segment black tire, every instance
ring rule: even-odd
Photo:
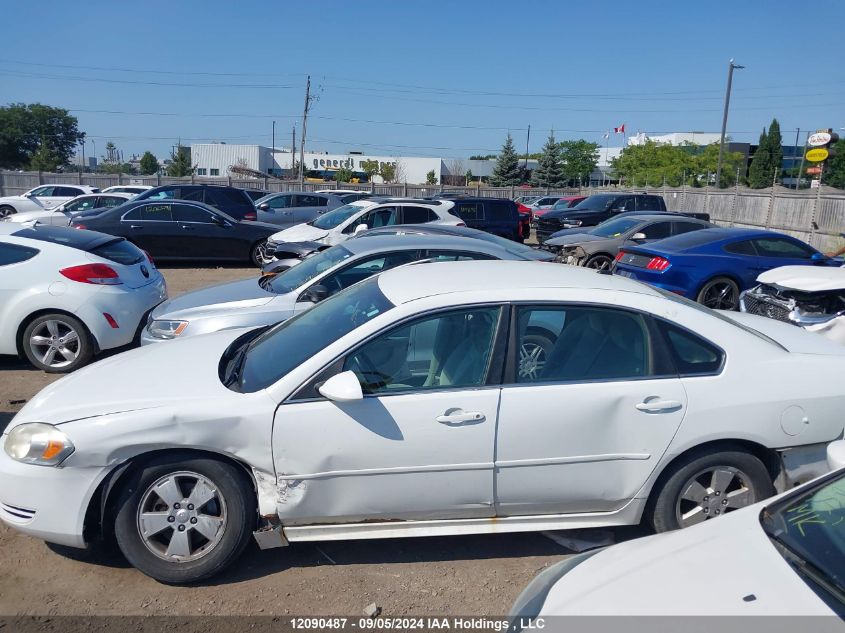
[[[267,256],[265,251],[267,240],[263,240],[252,245],[249,255],[250,259],[254,265],[261,268],[275,259],[271,256]]]
[[[0,208],[0,218],[7,217],[7,216],[15,214],[16,212],[15,208],[9,205],[2,205]]]
[[[714,309],[729,310],[737,310],[739,306],[739,297],[740,291],[738,285],[731,279],[727,277],[717,277],[710,280],[703,285],[696,298],[696,301],[701,304]]]
[[[124,485],[117,500],[114,527],[117,544],[129,563],[142,572],[160,582],[170,584],[181,584],[197,582],[215,576],[233,563],[247,545],[256,523],[256,494],[245,473],[236,467],[220,460],[183,455],[162,457],[144,464]],[[158,538],[167,540],[167,529],[171,539],[177,531],[170,527],[145,540],[140,533],[139,512],[142,502],[146,503],[151,498],[163,499],[151,492],[151,485],[177,473],[188,473],[206,478],[210,482],[214,491],[222,500],[222,504],[215,498],[196,509],[196,514],[203,514],[202,508],[208,509],[213,501],[218,511],[220,526],[214,543],[205,551],[192,560],[181,561],[167,556],[167,552],[154,553],[148,543]],[[180,502],[178,510],[169,505],[164,512],[173,514],[175,519],[170,524],[179,527],[189,527],[185,517],[177,517],[180,511],[194,508],[187,505],[187,497]],[[192,536],[185,535],[187,540],[202,538],[198,530],[189,529],[182,532],[191,532]],[[190,496],[190,490],[183,487],[182,492]]]
[[[584,262],[584,267],[599,270],[608,270],[613,265],[614,259],[610,255],[604,254],[598,254],[590,257]]]
[[[683,527],[679,515],[686,509],[685,515],[690,517],[689,521],[701,521],[708,520],[772,496],[775,492],[771,476],[763,462],[755,456],[739,448],[733,449],[728,448],[711,452],[692,453],[672,467],[671,471],[662,476],[652,493],[652,501],[647,509],[648,519],[657,532],[663,532]],[[683,497],[693,485],[693,481],[713,479],[710,471],[733,472],[734,479],[722,494],[715,494],[716,487],[706,488],[712,491],[699,506]],[[742,492],[744,486],[752,496],[743,498],[731,496]],[[730,498],[742,501],[732,508]],[[701,512],[694,511],[697,506]]]
[[[91,334],[83,323],[74,317],[60,313],[50,313],[31,320],[23,330],[19,344],[28,361],[37,368],[48,373],[66,373],[71,372],[88,363],[93,356],[95,346]],[[75,357],[68,362],[67,353],[75,353]],[[35,340],[44,341],[43,344],[37,344]],[[55,332],[57,336],[51,336]]]

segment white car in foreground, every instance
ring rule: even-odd
[[[336,245],[365,230],[389,225],[430,223],[457,226],[466,226],[463,220],[450,212],[454,205],[451,201],[412,200],[408,199],[382,200],[362,199],[337,208],[322,215],[307,223],[296,225],[272,235],[268,241],[268,251],[282,253],[284,243],[316,242],[328,245]]]
[[[123,346],[133,342],[148,312],[166,298],[165,281],[144,252],[123,238],[65,227],[42,226],[24,227],[18,224],[2,222],[0,226],[0,354],[25,356],[35,367],[51,373],[70,372],[85,364],[100,351]]]
[[[812,616],[840,616],[814,622],[802,620],[812,630],[843,630],[842,618],[845,614],[845,441],[831,443],[829,463],[835,472],[719,520],[669,534],[656,535],[572,556],[544,570],[525,589],[511,608],[511,632],[550,627],[539,624],[555,621],[561,631],[568,623],[581,630],[596,630],[582,618],[565,619],[558,616],[792,616],[797,619]],[[760,618],[757,623],[749,621],[734,630],[755,631],[792,630],[793,626],[772,628],[772,618]],[[643,628],[626,626],[629,630],[654,630],[655,620],[642,620]]]
[[[34,188],[18,196],[12,196],[0,197],[0,218],[17,213],[27,211],[50,210],[63,203],[67,202],[80,195],[91,193],[97,193],[98,189],[88,186],[81,185],[45,184]]]
[[[585,269],[530,262],[470,261],[407,265],[364,280],[271,329],[235,329],[144,347],[101,361],[45,388],[17,414],[2,437],[0,456],[0,519],[18,530],[62,545],[82,547],[112,532],[129,562],[153,578],[172,583],[197,581],[217,573],[236,559],[254,531],[262,548],[303,541],[511,532],[636,524],[644,517],[662,531],[717,518],[826,471],[825,446],[843,434],[845,349],[783,323],[745,315],[745,325],[683,299],[630,280]]]
[[[103,189],[103,193],[126,193],[134,196],[144,192],[153,188],[153,186],[147,185],[115,185]]]
[[[742,293],[740,300],[740,309],[745,312],[771,318],[798,326],[808,331],[817,333],[839,343],[845,344],[845,267],[795,266],[784,266],[762,273],[757,279],[758,285]]]
[[[58,226],[68,226],[71,219],[77,215],[89,210],[110,208],[124,203],[131,199],[134,195],[123,193],[98,193],[94,194],[85,194],[50,209],[41,209],[16,213],[2,218],[0,220],[7,222],[32,225],[37,223]]]

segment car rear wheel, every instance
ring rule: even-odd
[[[661,532],[686,527],[719,517],[767,498],[775,493],[770,475],[765,465],[755,455],[739,450],[728,450],[707,454],[694,454],[674,467],[670,475],[663,482],[654,499],[650,519],[655,530]]]
[[[8,205],[2,205],[0,208],[0,219],[16,213],[16,210],[12,207]]]
[[[117,543],[127,560],[143,573],[161,582],[175,584],[196,582],[213,576],[229,566],[240,554],[248,543],[255,522],[256,510],[255,492],[243,473],[234,466],[214,459],[165,457],[148,463],[124,486],[118,501],[114,526]]]
[[[737,284],[731,279],[724,277],[717,277],[707,282],[701,289],[697,297],[697,302],[709,308],[723,310],[734,310],[738,309],[740,292]]]
[[[613,258],[608,255],[603,254],[599,254],[588,259],[584,265],[587,268],[598,270],[607,270],[613,265]]]
[[[250,258],[254,265],[260,268],[276,259],[269,253],[266,239],[264,241],[254,244],[251,249],[250,254]]]
[[[93,355],[94,347],[90,334],[85,325],[75,318],[64,314],[57,313],[43,315],[32,320],[25,328],[22,335],[21,346],[26,357],[32,365],[48,373],[65,373],[70,372],[88,363]]]

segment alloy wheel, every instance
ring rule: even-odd
[[[606,270],[610,268],[613,262],[611,258],[604,256],[596,256],[588,261],[584,267],[597,270]]]
[[[268,253],[267,241],[257,245],[254,249],[254,255],[255,263],[263,267],[263,266],[272,262],[276,259],[274,256]]]
[[[692,477],[682,486],[680,495],[676,504],[676,517],[679,525],[683,528],[711,519],[716,518],[734,510],[748,506],[757,501],[749,476],[744,472],[736,468],[727,466],[718,466],[701,471]]]
[[[728,280],[717,280],[708,283],[702,290],[699,302],[705,306],[713,309],[726,310],[735,310],[738,305],[739,291],[735,284]]]
[[[519,357],[519,378],[525,380],[537,380],[542,374],[546,360],[546,351],[541,344],[530,342],[525,342],[520,346]]]
[[[224,536],[226,521],[226,504],[216,485],[208,478],[195,472],[182,471],[168,474],[153,482],[146,490],[138,507],[137,520],[138,531],[144,545],[157,557],[170,562],[185,562],[199,559],[213,550]]]
[[[68,366],[78,358],[81,350],[80,334],[69,324],[55,318],[41,323],[33,330],[29,340],[30,349],[35,357],[46,366],[53,368],[60,368]]]

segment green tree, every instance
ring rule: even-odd
[[[774,177],[779,181],[782,172],[783,158],[783,146],[779,123],[774,117],[768,129],[767,141],[770,157],[769,183],[770,185]]]
[[[50,172],[58,166],[67,164],[75,152],[77,146],[84,138],[85,134],[79,131],[77,119],[69,114],[67,110],[36,103],[32,104],[19,103],[0,107],[0,168],[29,168],[47,167]],[[37,152],[38,156],[33,164]]]
[[[473,180],[474,176],[471,170],[469,169],[468,168],[465,174],[465,178],[467,185]]]
[[[181,177],[188,176],[193,174],[196,166],[191,164],[191,154],[190,147],[186,147],[179,144],[171,155],[171,162],[167,170],[167,175],[173,177]]]
[[[378,175],[380,168],[379,162],[375,160],[365,160],[360,163],[361,170],[368,176],[368,180],[372,180],[373,176]]]
[[[560,143],[564,180],[580,182],[588,180],[598,164],[600,145],[584,140],[568,140]]]
[[[353,171],[347,166],[343,165],[335,172],[334,177],[334,181],[340,182],[347,183],[351,181],[354,175]]]
[[[438,178],[437,178],[435,170],[431,169],[426,175],[426,185],[434,185],[438,183]]]
[[[757,149],[753,155],[748,174],[749,186],[756,189],[763,188],[770,186],[772,181],[772,158],[769,146],[769,137],[765,128],[759,138]]]
[[[149,151],[145,151],[140,160],[139,166],[140,168],[140,173],[144,175],[152,175],[158,173],[160,169],[159,163],[156,157]]]
[[[523,174],[519,164],[519,160],[515,151],[511,135],[508,133],[506,140],[499,155],[490,180],[490,184],[494,186],[510,186],[519,185],[523,179]]]
[[[385,183],[391,183],[395,181],[396,177],[396,168],[394,163],[386,162],[380,164],[380,166],[378,174],[381,176]]]
[[[845,139],[841,139],[835,143],[830,147],[831,156],[826,162],[823,177],[823,183],[827,185],[841,189],[845,189]]]
[[[101,173],[112,174],[116,174],[120,173],[127,174],[132,174],[135,170],[129,163],[111,162],[102,162],[99,166],[99,170]]]
[[[540,187],[559,187],[564,185],[565,181],[563,167],[561,160],[560,147],[556,141],[552,130],[547,140],[542,149],[537,168],[534,168],[531,179],[531,185]]]
[[[469,157],[469,160],[484,160],[495,159],[497,155],[493,154],[489,154],[485,155],[473,155]]]

